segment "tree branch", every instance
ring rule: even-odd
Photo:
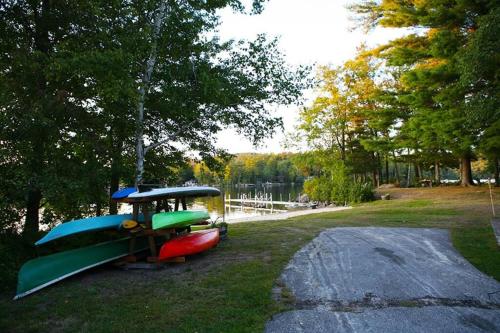
[[[177,131],[174,134],[170,135],[166,138],[156,143],[150,145],[144,148],[144,156],[150,150],[158,147],[166,143],[171,140],[179,134],[184,130],[189,127],[197,121],[199,119],[195,119],[188,124],[182,127]]]

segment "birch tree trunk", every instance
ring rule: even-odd
[[[157,55],[158,40],[162,25],[166,16],[167,6],[165,1],[161,1],[155,17],[151,42],[151,49],[150,54],[146,63],[146,67],[142,76],[141,83],[139,87],[139,95],[137,107],[136,130],[136,178],[135,183],[136,189],[143,182],[145,149],[144,144],[144,107],[145,97],[150,85],[151,77],[156,63]]]

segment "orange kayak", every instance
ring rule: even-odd
[[[166,242],[162,246],[158,257],[160,261],[178,257],[186,256],[196,254],[207,250],[217,245],[219,241],[219,231],[218,227],[213,229],[203,230],[186,234],[175,238]]]

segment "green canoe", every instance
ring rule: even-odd
[[[21,298],[75,274],[83,271],[125,256],[129,254],[129,238],[123,238],[86,247],[57,253],[33,259],[25,263],[21,268],[18,274],[18,278],[17,293],[14,299]],[[145,238],[139,238],[136,242],[135,248],[137,252],[147,249],[147,242]]]
[[[209,219],[209,214],[205,211],[177,211],[173,212],[167,212],[154,214],[152,218],[153,229],[155,230],[165,228],[177,228],[184,227]]]

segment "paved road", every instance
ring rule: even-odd
[[[282,283],[294,294],[296,310],[276,315],[266,326],[266,332],[500,332],[500,283],[478,271],[453,248],[447,230],[407,228],[336,228],[325,231],[297,253],[285,269],[281,277]]]

